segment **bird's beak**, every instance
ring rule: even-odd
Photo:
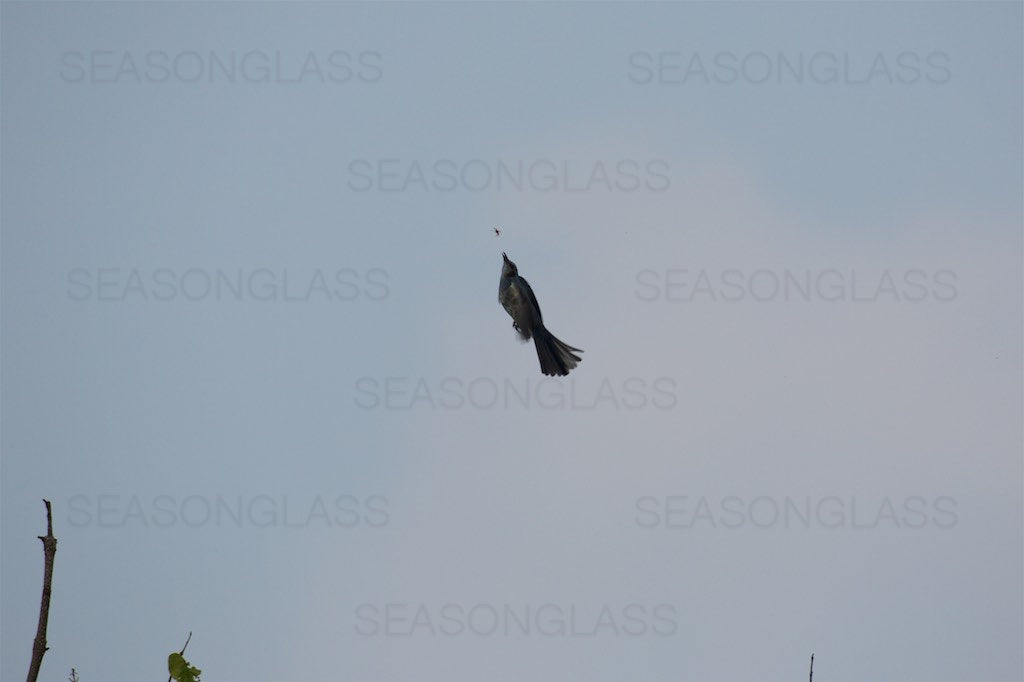
[[[505,262],[509,262],[509,260],[505,252],[503,252],[502,255]]]

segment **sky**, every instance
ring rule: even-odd
[[[0,7],[0,381],[0,679],[24,678],[39,612],[46,499],[52,501],[57,550],[43,679],[125,682],[163,678],[167,656],[193,634],[185,654],[207,681],[739,681],[804,679],[814,653],[814,680],[1009,681],[1024,677],[1022,578],[1022,5],[1018,3],[3,3]],[[569,377],[543,377],[532,345],[520,343],[496,297],[503,250],[533,287],[552,333],[585,353]]]

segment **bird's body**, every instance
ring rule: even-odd
[[[525,279],[519,276],[515,264],[503,253],[503,265],[499,288],[499,301],[513,320],[513,326],[523,341],[533,338],[543,374],[551,376],[564,376],[580,362],[581,358],[575,354],[583,351],[562,342],[547,330],[543,323],[540,307],[530,285]]]

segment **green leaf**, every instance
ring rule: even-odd
[[[183,655],[175,652],[170,654],[168,658],[168,669],[172,678],[178,682],[200,682],[200,678],[201,670],[190,665]]]

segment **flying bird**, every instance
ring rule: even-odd
[[[499,302],[513,319],[513,327],[524,342],[533,337],[542,373],[549,376],[566,376],[582,359],[575,353],[583,353],[581,349],[575,348],[564,343],[549,332],[543,323],[539,304],[528,282],[518,274],[517,266],[503,253],[503,263],[499,287]]]

